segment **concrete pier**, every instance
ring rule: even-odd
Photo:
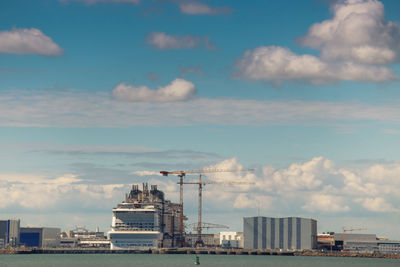
[[[359,253],[337,252],[303,251],[302,252],[267,250],[232,249],[212,248],[163,248],[141,249],[119,250],[113,250],[101,248],[31,248],[33,249],[26,248],[24,249],[0,249],[0,254],[198,254],[221,255],[242,255],[275,256],[314,256],[337,257],[347,257],[380,258],[400,259],[400,255],[394,254],[390,255],[386,254],[371,254]]]

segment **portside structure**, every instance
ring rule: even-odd
[[[275,218],[258,216],[259,217],[244,217],[244,247],[249,249],[296,250],[309,250],[317,248],[317,220],[297,217],[279,218]]]
[[[133,185],[130,193],[126,195],[126,199],[113,210],[113,214],[111,230],[108,234],[111,249],[136,249],[174,246],[178,231],[179,205],[172,203],[164,198],[164,193],[157,189],[157,185],[151,185],[150,191],[147,183],[143,183],[143,190],[139,190],[139,185]]]

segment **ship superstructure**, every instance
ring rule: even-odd
[[[108,234],[111,249],[133,249],[172,246],[177,238],[178,229],[179,205],[164,199],[164,193],[157,189],[157,185],[151,185],[150,191],[147,183],[143,183],[143,190],[139,190],[139,185],[133,185],[130,193],[126,195],[126,199],[115,208],[113,210],[113,214],[111,230]]]

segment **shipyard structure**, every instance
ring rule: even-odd
[[[125,200],[113,209],[113,213],[111,229],[108,233],[108,238],[110,241],[110,247],[112,250],[123,249],[135,249],[146,248],[169,247],[176,246],[181,239],[179,235],[179,223],[180,205],[164,199],[164,192],[158,190],[156,185],[152,185],[149,190],[148,184],[144,183],[141,191],[138,185],[133,185],[130,193],[126,194]]]
[[[303,250],[311,250],[317,248],[317,220],[297,217],[277,218],[265,217],[259,216],[257,217],[244,217],[244,247],[250,249],[271,249],[294,250],[300,251]]]

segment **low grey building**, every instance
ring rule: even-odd
[[[20,227],[20,244],[29,247],[60,247],[60,228],[40,227]]]
[[[345,251],[354,252],[358,252],[373,253],[378,251],[378,240],[375,234],[363,234],[335,233],[334,235],[335,245]]]
[[[279,218],[275,218],[258,216],[259,217],[244,217],[244,247],[248,249],[272,249],[295,250],[317,249],[317,220],[297,217]]]
[[[386,254],[400,254],[400,241],[386,240],[379,240],[377,244],[378,246],[379,253]]]
[[[354,253],[371,253],[394,254],[400,254],[400,241],[397,241],[379,238],[374,234],[351,234],[337,233],[334,234],[335,246],[342,249],[342,250]]]

